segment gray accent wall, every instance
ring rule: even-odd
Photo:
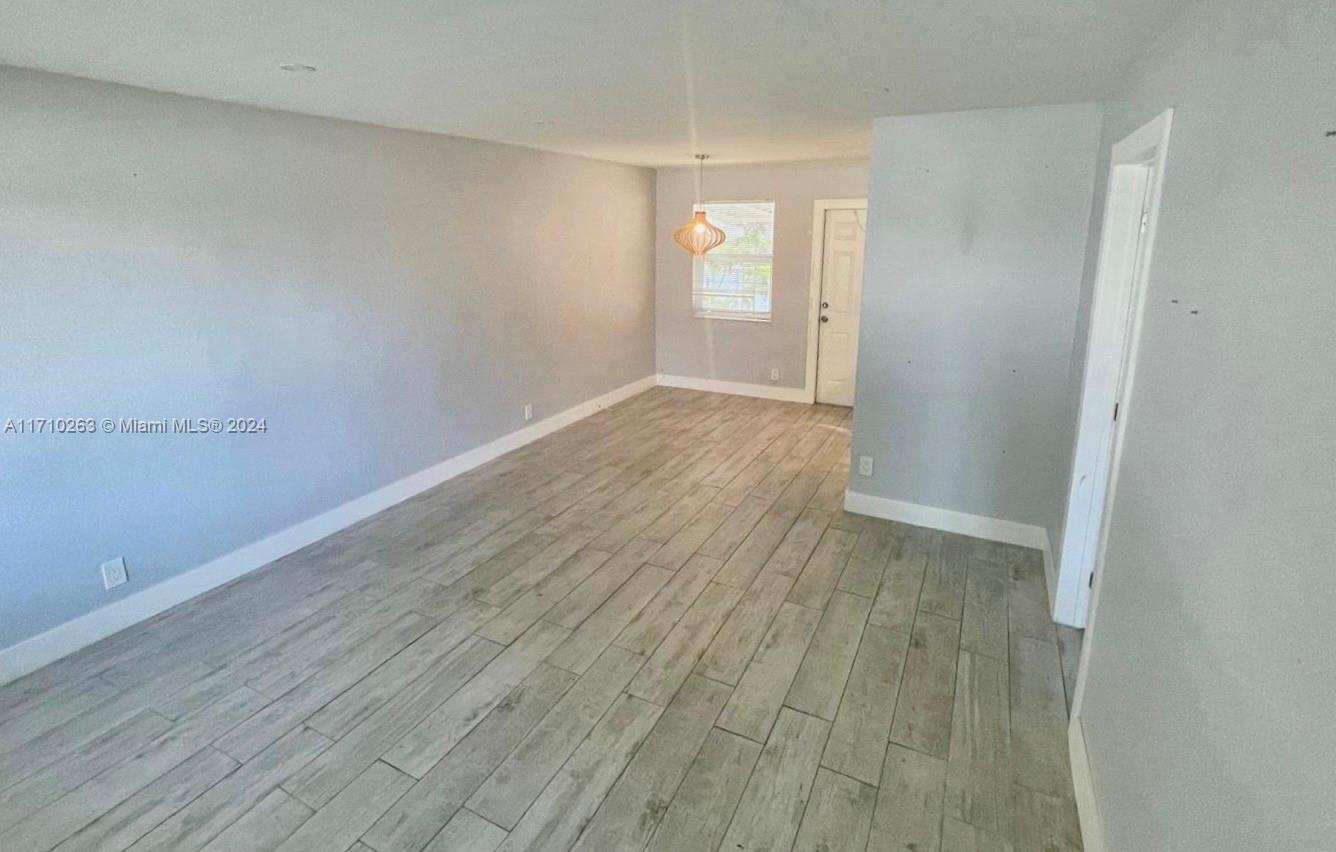
[[[656,290],[657,356],[659,372],[671,375],[800,389],[805,385],[814,200],[825,198],[865,198],[868,190],[868,162],[843,160],[731,166],[707,166],[704,175],[705,201],[775,201],[776,207],[771,323],[695,318],[691,316],[692,258],[671,239],[673,231],[689,220],[695,197],[695,168],[657,170],[657,273]],[[781,372],[779,382],[770,381],[770,370],[776,366]]]
[[[538,420],[654,373],[654,171],[513,147],[256,109],[14,69],[0,71],[0,417],[256,417],[268,422],[265,435],[0,435],[0,647],[5,647],[520,428],[525,402]],[[127,560],[130,583],[103,591],[98,564],[119,554]]]
[[[873,477],[851,476],[850,490],[884,498],[1042,527],[1054,536],[1060,527],[1072,446],[1068,378],[1101,124],[1101,108],[1096,103],[882,118],[875,121],[852,453],[874,456]]]
[[[1083,725],[1107,849],[1188,852],[1259,849],[1293,852],[1334,848],[1336,774],[1336,664],[1336,582],[1336,149],[1336,6],[1326,0],[1213,0],[1193,3],[1137,66],[1110,108],[1102,161],[1114,143],[1171,105],[1175,112],[1133,391],[1126,407],[1125,439],[1090,645]]]

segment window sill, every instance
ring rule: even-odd
[[[693,319],[714,320],[768,324],[772,322],[772,317],[761,317],[737,315],[732,315],[708,313],[692,313]]]

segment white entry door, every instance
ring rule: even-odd
[[[829,209],[825,211],[818,334],[816,402],[844,406],[853,406],[867,211],[863,209]]]

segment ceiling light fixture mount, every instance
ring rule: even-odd
[[[691,220],[673,233],[673,240],[694,256],[701,256],[724,243],[728,236],[724,231],[708,221],[702,202],[702,191],[703,165],[708,155],[696,153],[695,157],[698,162],[696,181],[696,202],[693,208],[693,215]]]

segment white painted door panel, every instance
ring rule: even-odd
[[[826,211],[822,267],[820,315],[818,330],[817,380],[816,401],[822,403],[847,406],[853,405],[866,223],[866,209],[831,209]]]

